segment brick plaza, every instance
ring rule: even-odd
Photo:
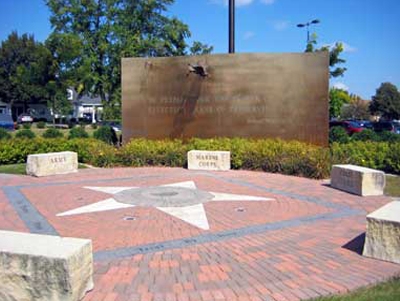
[[[85,296],[84,301],[188,300],[239,300],[303,300],[331,294],[343,293],[400,275],[400,265],[361,257],[366,222],[365,215],[391,201],[388,197],[360,197],[332,189],[326,182],[267,173],[243,171],[213,172],[193,171],[177,168],[122,168],[118,169],[84,169],[75,174],[38,178],[10,175],[0,175],[0,230],[7,230],[92,239],[95,264],[94,269],[95,289]],[[154,207],[143,206],[91,212],[65,216],[56,216],[61,213],[101,202],[113,197],[108,193],[87,188],[92,187],[108,188],[133,187],[146,188],[185,182],[193,182],[199,190],[225,194],[246,195],[267,199],[259,201],[240,200],[207,202],[203,204],[209,229],[203,229]]]

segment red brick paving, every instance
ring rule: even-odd
[[[330,212],[331,209],[304,202],[293,200],[287,197],[268,193],[253,192],[250,194],[273,198],[277,201],[255,202],[218,202],[205,204],[207,215],[211,230],[205,231],[192,226],[179,219],[173,217],[153,208],[144,208],[126,209],[62,217],[57,217],[55,214],[97,202],[113,196],[106,193],[93,191],[82,187],[87,185],[68,184],[70,185],[57,185],[49,187],[33,187],[21,189],[24,194],[58,231],[63,236],[81,237],[93,239],[94,251],[105,250],[190,237],[211,232],[217,232],[230,229],[241,228],[251,225],[268,223],[300,217]],[[194,180],[199,189],[221,192],[227,192],[234,191],[239,194],[248,194],[250,189],[217,180],[210,181],[204,177],[192,175],[190,179]],[[108,183],[95,183],[95,185],[105,186],[153,186],[171,183],[171,180],[150,179],[145,181],[113,181],[112,185]],[[138,219],[133,222],[122,219],[128,215],[133,215]],[[174,177],[173,182],[181,182],[189,179],[182,177]],[[238,207],[246,208],[246,212],[235,212]],[[134,230],[137,235],[130,235]]]
[[[1,189],[0,191],[0,229],[3,230],[23,232],[29,232],[29,230],[28,229],[9,203],[5,195]],[[0,180],[0,186],[1,184],[1,178]]]
[[[257,234],[252,234],[199,244],[193,246],[137,255],[126,258],[95,261],[95,289],[85,297],[83,301],[186,300],[227,300],[231,301],[270,300],[303,300],[325,295],[343,293],[364,286],[376,283],[400,274],[400,265],[366,258],[345,246],[365,232],[365,215],[390,201],[388,197],[371,197],[363,198],[332,189],[321,181],[256,172],[234,171],[219,173],[200,173],[181,169],[155,168],[128,169],[84,170],[74,175],[48,177],[39,179],[21,176],[0,178],[1,186],[40,185],[20,188],[24,195],[47,219],[61,235],[92,238],[95,251],[160,242],[255,225],[271,223],[334,212],[336,209],[248,186],[253,185],[304,196],[315,197],[323,201],[365,211],[358,215],[327,220],[321,220]],[[125,209],[65,217],[55,217],[57,213],[112,197],[107,194],[81,188],[85,186],[150,186],[192,180],[200,189],[212,191],[273,197],[276,201],[264,202],[233,202],[207,203],[205,206],[210,226],[210,231],[201,230],[152,208]],[[0,189],[0,229],[20,231],[28,230],[9,204],[6,197]],[[133,214],[138,220],[126,222],[122,217]],[[234,211],[238,207],[243,207],[247,210],[241,213]]]

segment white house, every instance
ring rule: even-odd
[[[67,90],[68,96],[68,100],[72,101],[73,109],[73,118],[80,119],[84,118],[91,115],[91,119],[93,123],[95,123],[100,120],[101,115],[103,110],[103,105],[100,97],[91,97],[86,94],[80,96],[72,87]]]

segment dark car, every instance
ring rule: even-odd
[[[352,121],[332,121],[328,124],[330,128],[335,127],[340,127],[344,128],[349,135],[363,131],[365,129],[359,123]]]
[[[375,132],[381,132],[388,131],[393,133],[400,134],[400,124],[397,123],[392,121],[381,121],[373,124],[373,128]]]
[[[356,121],[361,127],[369,129],[373,129],[373,125],[372,122],[365,120],[360,120]]]
[[[103,126],[109,126],[117,133],[121,132],[122,128],[121,123],[118,121],[104,121],[100,124]]]
[[[0,128],[3,128],[10,131],[14,130],[14,122],[11,116],[7,114],[0,114]]]
[[[93,117],[92,113],[83,113],[82,117],[82,121],[88,123],[92,123],[93,119]]]

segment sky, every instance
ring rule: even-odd
[[[240,0],[236,0],[236,53],[264,52],[268,53],[287,52],[303,52],[306,46],[307,32],[305,28],[297,28],[297,24],[319,19],[321,23],[310,26],[310,33],[317,33],[319,46],[342,42],[345,46],[345,53],[341,56],[347,61],[344,65],[348,70],[343,77],[331,79],[331,86],[341,87],[366,99],[371,99],[382,82],[390,82],[400,88],[400,0]],[[177,0],[168,8],[167,14],[178,18],[189,25],[192,35],[191,40],[196,40],[214,46],[214,53],[226,53],[228,49],[228,0]],[[27,33],[33,34],[37,40],[44,41],[52,30],[49,20],[50,13],[43,0],[0,0],[0,40],[4,41],[13,30],[20,34]]]

